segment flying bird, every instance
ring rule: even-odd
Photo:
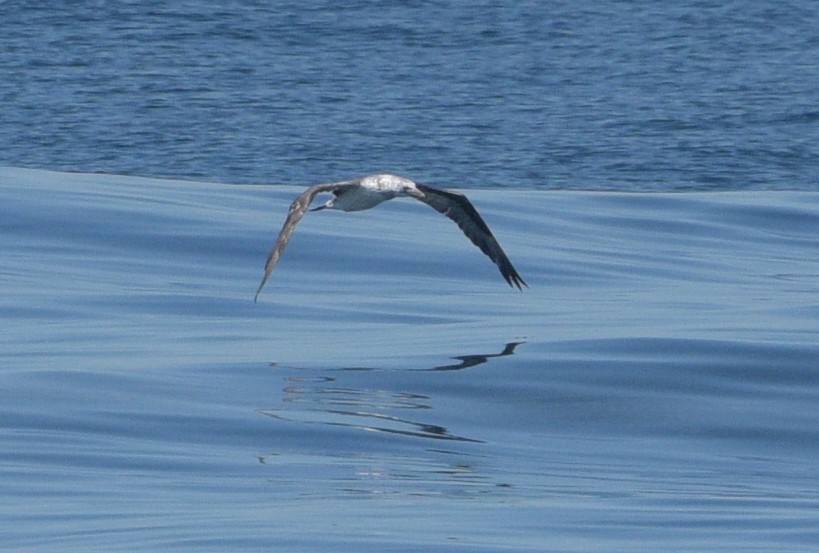
[[[391,174],[376,174],[356,179],[310,186],[293,201],[277,240],[266,261],[264,275],[254,298],[255,302],[291,237],[298,223],[304,216],[315,197],[322,193],[332,193],[334,197],[322,205],[311,210],[335,209],[349,212],[369,209],[394,198],[405,196],[414,198],[426,204],[455,222],[471,241],[475,245],[496,264],[508,284],[522,290],[522,286],[528,286],[518,273],[484,221],[467,197],[459,192],[439,189],[416,183],[409,179]]]

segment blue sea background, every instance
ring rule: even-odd
[[[531,551],[819,551],[819,9],[817,2],[235,2],[179,1],[34,3],[6,0],[0,4],[0,538],[3,551]],[[529,285],[522,293],[508,287],[494,266],[450,222],[420,203],[402,199],[359,214],[323,212],[307,215],[257,303],[252,302],[266,256],[293,198],[308,184],[352,177],[384,170],[468,193]]]

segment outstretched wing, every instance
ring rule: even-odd
[[[267,259],[264,270],[264,275],[254,297],[255,302],[289,241],[297,225],[304,216],[316,195],[326,192],[334,192],[345,188],[349,188],[358,185],[359,179],[334,183],[320,184],[309,187],[293,201],[289,209],[288,214],[274,246]]]
[[[438,189],[418,184],[417,187],[425,196],[416,198],[454,221],[469,239],[475,245],[497,265],[502,275],[510,286],[515,286],[522,291],[522,286],[528,286],[518,273],[484,221],[475,208],[465,195],[454,191]]]

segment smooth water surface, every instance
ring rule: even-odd
[[[658,194],[469,191],[530,287],[522,293],[508,287],[492,264],[447,220],[420,203],[401,199],[358,214],[319,212],[306,217],[256,305],[252,300],[268,249],[297,189],[3,169],[0,173],[2,323],[0,385],[0,536],[7,551],[270,551],[468,551],[814,551],[819,540],[815,515],[819,506],[819,294],[819,195],[812,193],[758,192]]]

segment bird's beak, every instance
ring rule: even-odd
[[[416,188],[410,188],[408,189],[407,190],[407,194],[412,197],[417,198],[424,198],[425,194],[421,191]]]
[[[328,207],[326,204],[308,210],[312,212],[322,210]]]

